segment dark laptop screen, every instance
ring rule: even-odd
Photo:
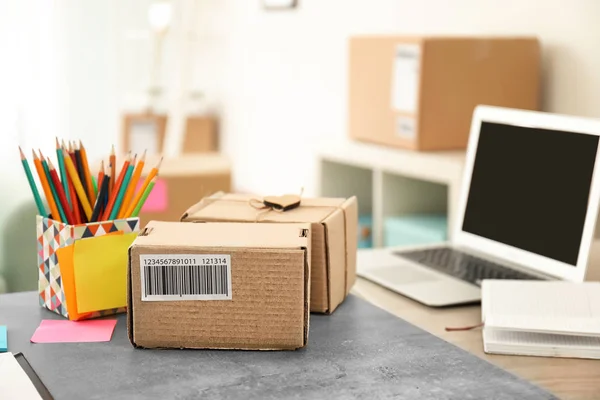
[[[576,266],[581,242],[599,137],[585,134],[482,122],[463,225],[463,231]]]

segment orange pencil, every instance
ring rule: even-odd
[[[140,160],[137,164],[124,197],[118,216],[119,219],[126,217],[126,211],[128,210],[130,202],[135,192],[136,187],[141,176],[145,163],[146,151],[145,151]]]
[[[59,199],[62,205],[67,221],[62,221],[70,224],[74,224],[74,217],[69,207],[65,192],[57,173],[50,159],[47,159],[49,172]]]
[[[162,156],[156,167],[152,168],[149,174],[146,178],[143,184],[140,188],[132,202],[130,203],[129,207],[125,213],[123,217],[127,218],[131,216],[136,206],[141,199],[147,187],[150,183],[158,174],[163,159]]]
[[[116,158],[115,154],[114,145],[112,145],[111,152],[109,158],[109,163],[111,166],[111,170],[110,172],[112,179],[109,183],[109,197],[112,196],[114,188],[115,183],[116,171]]]
[[[100,191],[100,189],[102,185],[102,181],[103,181],[105,175],[104,168],[104,160],[101,160],[101,163],[100,168],[97,179],[98,194]]]
[[[60,215],[52,194],[49,184],[46,178],[44,169],[41,162],[38,157],[36,153],[32,150],[34,160],[34,164],[41,184],[47,201],[52,214],[52,218],[57,221],[60,219]]]
[[[120,187],[123,181],[126,174],[128,168],[131,162],[131,157],[132,156],[128,155],[126,160],[123,165],[120,173],[118,178],[114,184],[112,193],[109,197],[109,201],[102,216],[101,221],[107,221],[111,213],[118,195]]]
[[[92,176],[90,172],[89,167],[87,156],[85,148],[80,139],[79,144],[80,152],[82,161],[83,171],[81,171],[85,176],[85,180],[87,188],[87,192],[90,203],[94,204],[95,200],[95,194],[92,181]]]
[[[76,191],[82,206],[83,210],[88,221],[91,217],[92,213],[92,209],[80,179],[73,163],[70,157],[65,157],[65,165],[74,187]]]

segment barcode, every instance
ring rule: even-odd
[[[140,255],[142,295],[142,300],[149,301],[203,300],[226,300],[231,299],[231,264],[229,255],[152,255]]]

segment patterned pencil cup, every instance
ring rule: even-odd
[[[70,225],[43,217],[38,215],[36,220],[37,230],[37,254],[39,275],[38,288],[40,305],[71,320],[81,320],[119,313],[126,311],[126,276],[128,248],[139,232],[140,225],[139,218],[132,218],[75,225]]]

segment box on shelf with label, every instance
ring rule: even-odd
[[[230,349],[291,350],[303,347],[307,344],[310,291],[310,252],[311,224],[180,223],[151,221],[129,249],[128,288],[128,332],[131,343],[136,347],[149,348],[209,348]]]
[[[350,39],[349,76],[349,134],[351,138],[414,150],[439,150],[462,149],[466,147],[472,114],[475,106],[482,104],[536,110],[540,108],[540,45],[537,39],[532,37],[440,37],[366,36],[358,36]]]

